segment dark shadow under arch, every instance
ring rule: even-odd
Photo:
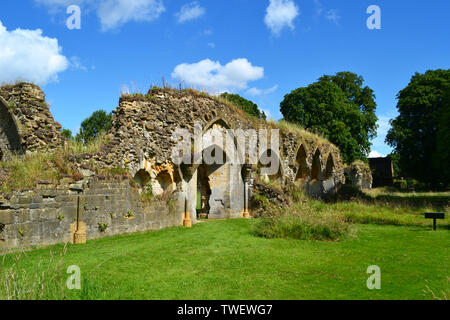
[[[312,181],[316,181],[320,180],[321,172],[321,154],[319,149],[318,148],[314,154],[312,163],[311,178]]]
[[[303,180],[307,179],[309,174],[308,170],[307,159],[307,155],[306,150],[303,144],[302,144],[297,152],[296,161],[297,168],[296,181]]]
[[[335,164],[334,165],[334,160],[332,154],[329,154],[327,161],[326,166],[324,177],[325,180],[331,179],[333,176]]]
[[[8,108],[6,101],[0,97],[0,147],[2,155],[1,158],[5,159],[8,153],[23,154],[23,149],[21,143],[20,132],[14,116]]]

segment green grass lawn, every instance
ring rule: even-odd
[[[62,261],[62,270],[71,265],[78,265],[81,269],[84,287],[81,292],[67,294],[66,298],[99,299],[434,299],[427,289],[427,285],[439,297],[449,293],[450,238],[448,228],[440,228],[436,233],[423,226],[399,226],[364,224],[356,225],[357,235],[338,242],[322,242],[259,238],[252,235],[253,220],[212,221],[195,225],[192,229],[174,228],[154,232],[89,241],[86,245],[69,245]],[[29,251],[20,260],[21,268],[31,275],[42,258],[43,262],[39,268],[44,268],[52,252],[60,252],[64,246],[54,247]],[[369,291],[366,286],[366,268],[371,265],[378,265],[381,269],[381,290]],[[3,262],[3,270],[12,264],[14,255],[7,255]],[[50,292],[48,298],[59,298],[62,296]]]

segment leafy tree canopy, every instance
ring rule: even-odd
[[[73,138],[71,130],[67,129],[63,129],[65,128],[61,129],[61,133],[62,137],[68,140],[72,140]]]
[[[363,86],[364,81],[362,77],[350,72],[340,72],[333,76],[326,75],[307,87],[299,88],[286,95],[280,106],[281,112],[286,120],[300,125],[307,129],[323,133],[336,145],[340,148],[344,162],[351,163],[356,160],[366,160],[367,155],[370,151],[371,140],[376,137],[377,124],[375,96],[373,90],[367,86]]]
[[[106,132],[110,130],[112,126],[112,114],[107,112],[103,110],[98,110],[93,113],[90,117],[84,120],[81,124],[80,132],[77,134],[76,139],[85,143],[89,142],[103,132]]]
[[[429,184],[434,185],[441,183],[448,185],[450,181],[450,170],[449,166],[450,160],[450,134],[449,130],[450,118],[450,69],[446,70],[429,70],[425,74],[415,73],[407,87],[400,91],[397,97],[398,101],[397,108],[400,116],[391,121],[391,128],[385,141],[394,148],[399,157],[399,165],[403,174]]]
[[[231,103],[239,107],[246,112],[251,115],[261,119],[266,120],[266,116],[265,113],[259,110],[258,105],[253,102],[246,99],[237,94],[235,94],[223,93],[220,97],[224,98],[225,99]]]

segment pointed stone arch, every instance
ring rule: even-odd
[[[324,180],[328,180],[332,178],[333,176],[335,165],[334,158],[333,160],[333,155],[330,153],[327,160],[324,175]]]
[[[309,170],[307,162],[307,154],[306,149],[303,143],[302,143],[299,148],[296,155],[296,162],[295,160],[297,171],[295,181],[304,181],[308,179],[309,175]]]
[[[4,160],[11,154],[23,154],[23,149],[21,144],[21,140],[20,131],[14,116],[10,110],[9,110],[7,102],[0,96],[0,154],[0,160]]]
[[[278,183],[281,188],[283,185],[283,168],[280,155],[276,152],[269,148],[264,152],[262,153],[258,164],[260,175],[262,180],[266,182],[271,182]],[[271,160],[271,164],[263,164],[261,161],[261,157],[270,158]],[[276,166],[277,167],[272,167],[275,162]],[[278,170],[272,170],[275,168]]]
[[[311,181],[314,182],[319,181],[321,177],[322,170],[322,166],[321,153],[319,149],[316,149],[316,150],[313,156],[311,172]]]
[[[151,179],[150,174],[144,169],[142,169],[137,171],[133,178],[139,189],[139,193],[146,192],[149,185]]]
[[[221,126],[229,130],[231,129],[231,127],[228,123],[227,121],[220,117],[217,117],[211,121],[207,123],[203,131],[203,134],[210,129],[216,124]]]

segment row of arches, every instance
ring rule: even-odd
[[[186,195],[186,212],[197,213],[196,217],[207,217],[222,218],[233,217],[248,209],[248,179],[243,172],[245,167],[241,164],[236,164],[229,160],[228,155],[234,156],[238,151],[235,137],[231,136],[235,144],[225,147],[226,151],[216,144],[217,142],[211,130],[218,130],[222,133],[224,142],[227,135],[233,135],[229,126],[224,120],[220,119],[210,123],[204,131],[202,137],[204,149],[202,151],[203,160],[208,156],[222,155],[223,163],[219,164],[202,161],[200,165],[192,165],[189,174],[184,175],[182,168],[177,182],[174,177],[174,173],[164,170],[153,172],[147,168],[139,170],[136,174],[135,179],[142,191],[148,191],[150,187],[152,194],[157,196],[177,190],[178,182],[183,182],[183,191]],[[311,158],[303,144],[299,147],[296,157],[295,181],[308,185],[308,192],[317,189],[319,193],[323,190],[322,183],[333,178],[335,164],[332,154],[328,155],[324,168],[322,164],[322,155],[320,149],[317,149]],[[266,161],[259,161],[256,172],[264,181],[277,183],[281,188],[284,184],[285,173],[280,154],[270,149],[261,155]]]
[[[313,156],[311,168],[310,170],[307,162],[308,156],[305,148],[303,144],[302,144],[299,149],[296,156],[296,162],[297,172],[295,177],[295,181],[300,181],[304,182],[309,181],[313,182],[321,180],[328,180],[332,178],[334,173],[335,163],[331,152],[328,156],[325,169],[322,173],[322,158],[321,153],[319,149],[316,150]]]

